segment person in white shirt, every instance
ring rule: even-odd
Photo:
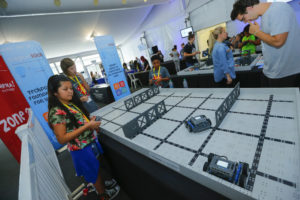
[[[286,3],[281,2],[267,3],[260,3],[259,0],[237,0],[233,6],[233,9],[231,13],[231,19],[234,20],[236,19],[250,24],[249,34],[253,34],[261,40],[263,44],[264,66],[263,72],[267,79],[268,86],[273,87],[300,87],[300,58],[299,54],[300,50],[300,29],[293,9]],[[250,22],[257,19],[261,16],[261,28],[257,22]]]

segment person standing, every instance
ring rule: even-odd
[[[195,35],[191,32],[189,32],[188,39],[188,43],[185,45],[184,50],[184,55],[187,67],[193,66],[194,64],[198,62],[196,56],[198,54],[200,54],[200,51],[196,51],[196,49],[194,43],[195,39]]]
[[[177,73],[178,72],[180,71],[180,65],[179,54],[177,50],[177,46],[175,44],[174,46],[171,53],[170,52],[170,56],[172,57],[175,67]]]
[[[63,72],[70,80],[73,86],[74,90],[79,97],[81,101],[82,101],[85,108],[90,112],[92,112],[98,109],[99,108],[95,102],[90,98],[89,94],[90,88],[88,84],[85,80],[81,73],[78,73],[76,69],[76,66],[73,60],[69,58],[65,58],[61,60],[60,65]]]
[[[57,141],[61,144],[67,144],[67,147],[71,155],[77,176],[83,176],[88,183],[93,183],[99,195],[99,200],[109,200],[116,196],[119,192],[120,188],[114,180],[108,181],[104,181],[101,175],[100,164],[97,158],[104,152],[97,138],[93,132],[100,128],[101,121],[96,121],[96,117],[90,117],[88,112],[82,104],[76,93],[73,92],[73,86],[69,78],[63,75],[52,75],[48,81],[48,120],[50,128],[54,131]]]
[[[300,87],[300,58],[299,54],[300,50],[300,29],[293,9],[286,3],[281,2],[267,3],[262,3],[258,0],[237,0],[233,6],[233,9],[231,13],[231,19],[234,20],[236,19],[250,24],[249,33],[253,34],[261,40],[263,44],[264,65],[263,72],[267,80],[267,86],[274,87]],[[257,19],[261,16],[261,28],[257,22],[250,22]]]
[[[250,24],[248,24],[248,25],[244,27],[244,37],[242,39],[242,43],[240,45],[242,49],[242,55],[247,55],[248,53],[249,50],[251,55],[252,54],[256,53],[256,45],[259,45],[260,41],[255,39],[257,38],[252,34],[249,33]]]
[[[181,60],[185,60],[184,53],[184,49],[185,45],[183,42],[181,45],[180,56],[181,56]]]
[[[96,76],[91,70],[90,74],[92,78],[92,82],[95,84],[97,84],[96,77]]]
[[[140,58],[143,63],[144,67],[143,66],[144,71],[146,71],[150,69],[150,66],[148,60],[143,56],[140,57]]]
[[[213,46],[212,56],[214,68],[214,79],[217,84],[218,87],[224,87],[232,86],[234,81],[233,81],[236,77],[235,71],[234,68],[234,61],[232,51],[224,42],[224,40],[229,36],[223,27],[218,27],[211,33],[215,40],[214,47]]]

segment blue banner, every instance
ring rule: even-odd
[[[129,95],[130,95],[130,92],[124,70],[120,61],[118,54],[117,49],[115,45],[114,40],[112,36],[98,36],[94,38],[94,40],[95,44],[100,55],[107,77],[111,89],[114,97],[116,101],[120,99]]]
[[[50,128],[46,120],[48,109],[48,99],[47,84],[49,77],[53,75],[52,71],[41,47],[40,44],[34,41],[27,41],[29,42],[12,43],[4,44],[0,46],[0,53],[5,61],[10,71],[22,92],[38,120],[45,131],[54,148],[57,149],[63,146],[58,142],[53,132]]]

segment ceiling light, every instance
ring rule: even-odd
[[[54,0],[54,2],[55,6],[60,7],[61,5],[61,1],[59,0]]]
[[[94,0],[93,4],[94,2],[94,6],[98,6],[99,2],[99,0]]]
[[[7,8],[7,4],[8,5],[6,1],[7,0],[0,0],[0,7],[3,8]]]
[[[144,2],[147,2],[147,0],[144,0]]]
[[[126,4],[128,2],[126,0],[122,0],[122,4]]]
[[[94,30],[89,37],[88,40],[94,40],[94,39],[97,35]]]

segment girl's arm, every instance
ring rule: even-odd
[[[54,125],[53,128],[55,134],[57,139],[60,144],[64,144],[76,138],[85,131],[89,129],[94,129],[100,126],[101,122],[99,121],[95,121],[94,117],[91,121],[82,126],[75,130],[71,132],[67,133],[66,130],[66,124],[63,123]]]

